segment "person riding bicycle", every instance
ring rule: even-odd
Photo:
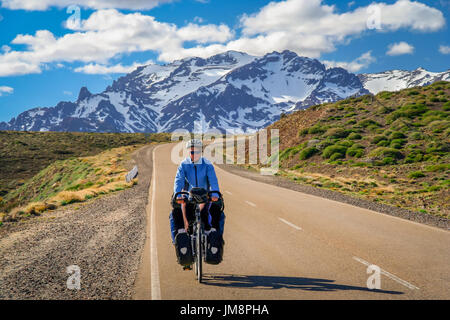
[[[208,160],[202,156],[203,145],[201,140],[193,139],[186,143],[186,149],[190,149],[190,156],[183,160],[177,169],[177,173],[174,182],[174,194],[183,191],[189,192],[194,187],[198,187],[203,188],[208,191],[220,191],[218,181],[213,164]],[[212,232],[217,232],[222,239],[223,230],[224,216],[221,205],[216,205],[219,198],[218,194],[212,193],[210,202],[199,204],[201,212],[201,219],[204,224],[205,233],[208,235]],[[175,245],[175,236],[180,232],[187,232],[189,229],[189,224],[195,220],[195,206],[186,200],[183,196],[179,196],[177,200],[183,200],[180,207],[175,207],[172,212],[170,218],[171,222],[172,240]]]

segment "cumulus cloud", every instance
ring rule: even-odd
[[[361,70],[362,69],[366,68],[372,63],[376,61],[376,58],[372,56],[372,52],[368,51],[359,57],[354,60],[350,62],[346,62],[326,61],[328,60],[322,61],[328,68],[335,67],[340,67],[345,69],[351,72],[357,72]]]
[[[137,10],[147,10],[163,3],[171,2],[174,0],[96,0],[0,0],[2,7],[10,9],[38,10],[40,11],[49,9],[51,7],[56,7],[61,8],[68,7],[72,5],[77,5],[88,8],[97,9],[107,9],[111,8]]]
[[[441,45],[439,48],[439,52],[443,54],[450,54],[450,46]]]
[[[248,37],[257,36],[270,47],[273,40],[288,44],[286,48],[313,57],[318,57],[321,53],[334,51],[336,45],[348,41],[353,37],[358,36],[371,29],[369,22],[373,17],[374,13],[378,14],[374,17],[379,19],[379,32],[395,31],[401,29],[407,29],[424,32],[440,30],[446,23],[442,12],[419,2],[415,2],[407,0],[400,0],[392,4],[374,3],[366,7],[360,7],[348,12],[338,13],[335,7],[323,4],[321,0],[288,0],[279,2],[271,2],[254,15],[244,15],[241,19],[243,34]],[[256,48],[250,53],[254,53],[261,48]]]
[[[414,51],[414,47],[411,45],[403,41],[402,42],[396,43],[389,45],[389,49],[386,54],[392,56],[402,55],[407,54],[412,54]]]
[[[15,90],[11,87],[7,86],[0,86],[0,96],[4,95],[5,94],[12,94],[14,91]]]
[[[203,45],[212,42],[223,42],[232,38],[234,33],[225,25],[198,25],[192,24],[179,28],[173,24],[157,22],[154,17],[138,13],[124,14],[114,9],[95,11],[88,19],[82,20],[78,30],[58,38],[48,30],[39,30],[33,35],[17,35],[12,44],[26,45],[27,51],[11,51],[0,54],[0,76],[34,73],[39,73],[46,64],[56,62],[73,62],[77,61],[89,63],[94,63],[106,65],[110,59],[120,54],[127,53],[149,51],[159,52],[161,57],[167,57],[167,59],[180,58],[179,52],[183,50],[183,44],[187,41],[193,41]]]
[[[138,67],[144,65],[152,64],[155,63],[151,60],[141,63],[134,63],[133,65],[125,66],[121,65],[123,64],[118,64],[110,66],[93,63],[77,68],[73,71],[88,74],[110,74],[129,73],[133,71]]]

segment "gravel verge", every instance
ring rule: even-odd
[[[145,237],[146,206],[152,171],[151,146],[146,146],[134,152],[127,169],[137,164],[139,169],[139,183],[132,188],[100,197],[85,203],[67,206],[23,222],[7,224],[0,228],[0,299],[120,299],[132,299],[133,287],[139,264]],[[79,266],[81,273],[81,290],[71,290],[67,288],[67,281],[70,276],[66,268],[72,265]]]
[[[246,169],[242,167],[234,165],[223,164],[217,166],[231,173],[257,181],[312,195],[353,205],[359,207],[394,216],[408,220],[417,222],[432,226],[441,228],[445,230],[450,230],[449,219],[444,218],[427,214],[422,214],[405,209],[354,197],[331,190],[323,189],[297,183],[288,179],[288,178],[277,176],[264,176],[255,171]]]

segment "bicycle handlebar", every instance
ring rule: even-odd
[[[209,191],[207,192],[208,198],[211,198],[211,194],[217,194],[219,195],[219,199],[222,199],[223,197],[220,191]],[[181,191],[183,192],[178,192],[174,194],[173,199],[177,199],[179,195],[185,195],[189,197],[190,196],[189,192],[187,192]]]

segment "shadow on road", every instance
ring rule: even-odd
[[[296,277],[266,276],[231,275],[223,274],[205,274],[203,283],[207,285],[223,287],[249,288],[265,290],[277,289],[284,288],[311,291],[325,292],[328,291],[348,291],[346,290],[363,291],[376,293],[395,294],[403,294],[403,292],[372,289],[372,290],[365,287],[342,285],[334,283],[334,280]]]

